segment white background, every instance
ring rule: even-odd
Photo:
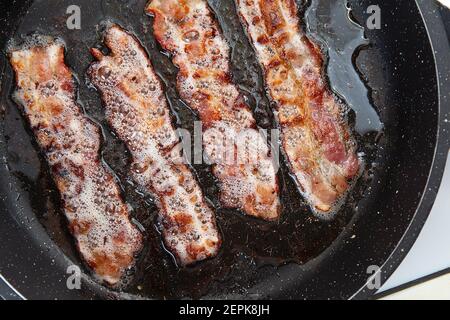
[[[450,0],[439,0],[440,2],[448,7],[450,7]]]

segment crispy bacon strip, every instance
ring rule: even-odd
[[[298,184],[308,202],[319,212],[330,212],[337,200],[349,189],[349,181],[359,172],[360,162],[355,152],[356,146],[347,124],[343,120],[342,113],[345,109],[332,93],[323,77],[322,70],[323,60],[319,48],[309,40],[299,26],[298,10],[295,0],[236,0],[238,10],[265,73],[265,80],[269,94],[277,106],[276,115],[282,130],[282,145]]]
[[[64,48],[62,44],[48,39],[44,43],[11,52],[10,61],[15,71],[18,89],[15,94],[16,99],[23,107],[23,111],[45,156],[62,200],[64,212],[68,220],[70,230],[76,240],[78,249],[83,259],[99,279],[110,285],[118,285],[127,272],[134,264],[136,255],[142,248],[142,236],[135,226],[130,222],[128,206],[124,203],[117,185],[112,175],[102,164],[99,158],[100,136],[100,129],[86,117],[76,102],[76,89],[72,74],[64,61]]]
[[[177,80],[177,84],[180,95],[198,113],[203,125],[205,154],[213,164],[213,173],[218,179],[221,189],[221,202],[224,207],[241,209],[249,215],[268,220],[275,220],[279,218],[280,208],[278,193],[279,191],[275,166],[265,139],[258,131],[250,109],[231,80],[229,61],[229,48],[218,27],[205,0],[152,0],[146,10],[154,16],[154,34],[164,49],[172,52],[174,64],[180,68]]]
[[[100,91],[104,102],[108,122],[118,135],[127,145],[132,155],[133,161],[131,175],[143,190],[153,195],[157,201],[165,245],[176,258],[180,265],[185,266],[216,255],[221,245],[221,239],[213,212],[206,203],[197,182],[188,168],[181,160],[179,145],[179,138],[171,123],[170,112],[160,83],[143,48],[136,39],[117,25],[111,25],[106,32],[104,40],[106,45],[111,51],[110,55],[106,56],[96,49],[92,49],[92,53],[98,61],[92,64],[88,72],[91,81]]]

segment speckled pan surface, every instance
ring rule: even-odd
[[[51,12],[42,0],[2,3],[0,12],[0,37],[2,50],[11,36],[17,39],[33,31],[63,38],[67,46],[66,61],[78,76],[80,101],[88,114],[104,128],[103,156],[121,181],[126,199],[134,208],[133,217],[144,225],[147,245],[134,281],[125,294],[109,291],[90,280],[90,275],[85,275],[81,290],[67,290],[67,266],[74,264],[82,266],[58,208],[58,198],[47,171],[20,113],[9,97],[14,88],[11,70],[3,54],[0,58],[1,78],[0,194],[2,203],[0,210],[0,273],[27,298],[132,298],[138,296],[146,298],[272,298],[313,299],[328,298],[341,299],[370,297],[373,292],[361,290],[368,279],[367,268],[372,265],[383,266],[383,277],[388,277],[404,256],[415,239],[431,208],[441,178],[447,152],[448,106],[439,93],[449,92],[449,84],[437,75],[436,60],[439,72],[448,73],[448,45],[432,3],[428,1],[386,1],[381,4],[383,26],[381,30],[366,30],[369,46],[355,53],[355,63],[368,88],[369,102],[375,106],[385,127],[385,134],[357,137],[370,165],[343,207],[333,220],[326,222],[313,218],[307,206],[295,190],[286,171],[281,171],[283,216],[279,224],[255,221],[235,211],[222,209],[218,206],[216,186],[207,166],[194,166],[201,186],[217,212],[218,223],[222,229],[224,244],[217,258],[179,272],[160,244],[160,237],[154,227],[155,206],[150,199],[141,197],[127,181],[128,155],[125,147],[108,131],[98,94],[85,83],[85,71],[92,60],[88,49],[101,43],[101,22],[108,19],[118,23],[135,34],[147,48],[158,75],[162,78],[177,126],[191,129],[194,116],[179,99],[174,84],[177,71],[153,39],[150,18],[143,13],[145,0],[127,1],[78,1],[83,13],[82,30],[68,32],[65,25],[65,11],[72,1],[56,1]],[[232,0],[210,0],[210,4],[232,49],[233,78],[248,99],[260,127],[270,127],[273,121],[267,99],[263,93],[262,77],[254,54],[239,24]],[[308,26],[312,34],[332,48],[342,45],[331,29],[321,28],[327,20],[334,21],[330,14],[341,1],[311,1],[318,11],[309,12]],[[330,61],[329,74],[334,89],[350,102],[361,100],[340,84],[335,61]],[[353,18],[364,26],[367,17],[366,10],[371,1],[350,1]],[[333,30],[347,36],[355,37],[357,30]],[[428,34],[433,39],[439,60],[435,59]]]

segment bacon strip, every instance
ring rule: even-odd
[[[299,26],[298,10],[295,0],[236,0],[239,14],[256,51],[260,63],[264,69],[267,88],[270,95],[277,106],[275,112],[282,130],[282,144],[291,168],[299,186],[308,202],[319,212],[329,212],[337,201],[349,188],[349,181],[359,172],[360,162],[356,154],[356,144],[342,115],[345,109],[332,93],[323,77],[323,64],[322,55],[318,47],[309,40]]]
[[[15,71],[18,89],[15,94],[15,98],[23,107],[23,111],[45,156],[62,200],[64,212],[68,220],[70,230],[76,240],[78,249],[83,259],[99,279],[110,285],[119,285],[126,273],[135,264],[135,256],[142,248],[142,236],[135,226],[130,222],[128,206],[124,203],[117,185],[112,175],[102,164],[99,158],[100,138],[100,129],[86,117],[76,102],[76,88],[71,71],[64,63],[64,48],[62,44],[48,39],[41,44],[14,51],[12,51],[10,61]]]
[[[220,184],[221,190],[220,200],[224,207],[241,209],[248,215],[268,220],[277,220],[280,214],[279,191],[275,166],[265,139],[258,131],[250,109],[231,80],[229,61],[229,48],[218,27],[205,0],[153,0],[148,4],[147,12],[154,16],[154,33],[163,48],[173,54],[173,63],[180,68],[177,80],[178,92],[190,107],[197,111],[203,125],[205,154],[213,164],[213,172]]]
[[[132,155],[133,162],[130,174],[143,190],[153,195],[159,207],[159,217],[161,222],[165,246],[171,251],[180,265],[185,266],[216,255],[221,245],[221,239],[213,212],[206,203],[197,182],[188,168],[181,160],[179,145],[179,139],[171,122],[170,111],[160,83],[143,48],[136,39],[117,25],[111,25],[105,33],[104,42],[111,51],[110,55],[106,56],[96,49],[92,49],[92,53],[98,61],[92,64],[87,73],[91,80],[101,93],[105,108],[107,120],[120,139],[126,143]]]

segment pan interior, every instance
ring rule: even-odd
[[[217,199],[217,186],[207,166],[194,166],[203,190],[215,208],[225,241],[219,257],[180,271],[162,247],[155,225],[156,208],[151,198],[140,195],[127,178],[129,155],[124,145],[114,137],[106,125],[98,94],[85,83],[85,71],[92,60],[88,49],[101,43],[102,22],[108,20],[116,22],[133,32],[147,48],[155,68],[164,83],[176,125],[192,131],[196,116],[180,100],[174,87],[177,71],[155,41],[151,31],[151,19],[142,13],[146,0],[118,1],[78,1],[82,14],[81,30],[68,30],[66,9],[73,3],[61,0],[49,10],[45,0],[31,1],[17,28],[13,26],[15,43],[22,41],[24,36],[36,32],[62,38],[67,45],[66,60],[79,79],[79,99],[89,116],[103,126],[104,138],[102,154],[105,161],[116,173],[127,201],[134,207],[133,217],[146,228],[147,246],[139,263],[135,277],[126,292],[152,298],[246,297],[263,298],[347,298],[367,280],[367,267],[381,266],[405,232],[423,193],[431,166],[436,137],[438,102],[433,57],[424,26],[409,21],[422,21],[413,1],[399,1],[380,4],[383,15],[382,30],[367,30],[368,47],[356,52],[352,60],[369,90],[362,95],[359,90],[355,94],[370,106],[375,106],[385,127],[384,134],[370,133],[358,137],[360,150],[364,155],[367,167],[346,203],[333,220],[325,221],[315,218],[302,200],[284,166],[280,174],[282,186],[283,218],[277,225],[243,217],[240,213],[220,208]],[[19,195],[8,214],[24,213],[15,219],[26,221],[37,218],[65,256],[75,263],[81,265],[58,204],[58,195],[18,108],[9,97],[15,88],[10,66],[3,60],[5,70],[2,81],[2,151],[10,175],[2,177],[2,184],[16,186]],[[233,77],[254,110],[259,125],[264,128],[273,127],[273,119],[263,87],[262,78],[255,56],[238,22],[232,0],[210,0],[211,4],[232,47]],[[366,11],[371,1],[351,0],[349,4],[354,18],[363,26],[368,16]],[[341,1],[312,1],[320,13],[327,12]],[[341,93],[336,85],[338,78],[331,84],[338,92],[350,99],[355,97],[350,90]],[[357,31],[349,36],[360,44],[366,42]],[[339,71],[331,60],[329,66],[330,75]],[[314,35],[326,36],[329,30],[323,29]],[[80,294],[88,297],[90,283]],[[324,23],[310,13],[311,22]],[[43,231],[23,227],[29,233]]]

